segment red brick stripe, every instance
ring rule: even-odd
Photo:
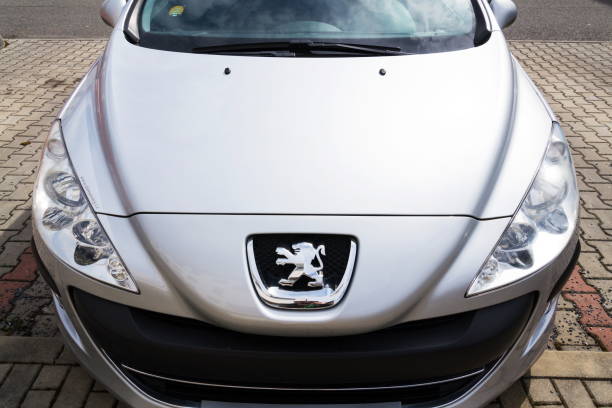
[[[13,270],[5,274],[0,277],[0,315],[7,313],[12,309],[13,302],[19,293],[23,290],[32,285],[33,281],[37,278],[37,270],[36,263],[30,248],[27,248],[19,258],[19,262]]]
[[[37,276],[37,267],[36,262],[33,255],[25,252],[20,256],[18,265],[10,272],[2,276],[1,280],[20,281],[26,281],[30,282],[35,280]]]
[[[23,289],[30,285],[30,282],[4,281],[0,280],[0,315],[9,312],[12,308],[12,302],[18,293]]]
[[[580,268],[576,266],[562,292],[565,299],[572,302],[578,310],[580,316],[579,323],[584,326],[586,331],[597,340],[601,347],[607,351],[612,351],[612,318],[603,307],[603,298],[595,288],[587,283],[583,278],[580,272]]]

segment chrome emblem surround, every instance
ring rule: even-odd
[[[349,285],[352,275],[355,262],[357,245],[354,240],[350,240],[350,251],[345,271],[339,284],[334,289],[325,283],[322,256],[325,256],[325,245],[319,245],[316,249],[313,244],[308,242],[299,242],[291,245],[293,252],[283,247],[276,248],[276,254],[280,256],[276,261],[277,266],[289,264],[296,266],[286,279],[282,279],[278,282],[278,286],[266,286],[263,281],[257,268],[253,246],[253,240],[249,239],[247,243],[247,256],[250,273],[256,291],[262,301],[269,306],[282,309],[305,309],[309,310],[330,308],[336,305],[343,297]],[[293,291],[285,288],[292,287],[299,279],[310,279],[308,286],[313,290],[303,291]],[[315,267],[313,263],[315,259],[319,266]]]

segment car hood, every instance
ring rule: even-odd
[[[142,213],[424,215],[467,215],[479,218],[511,215],[517,207],[539,165],[550,129],[550,120],[538,98],[523,103],[527,118],[517,119],[517,78],[513,63],[501,33],[496,32],[485,45],[462,51],[421,55],[349,58],[280,58],[187,54],[148,49],[131,44],[116,30],[102,59],[81,86],[62,115],[65,138],[73,162],[95,211],[115,215]]]

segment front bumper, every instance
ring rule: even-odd
[[[317,394],[313,390],[325,382],[343,380],[350,371],[355,371],[357,379],[351,384],[366,384],[364,392],[355,394],[353,390],[340,394],[340,398],[319,397],[298,401],[334,403],[343,401],[354,402],[401,400],[408,402],[423,402],[428,406],[456,407],[460,406],[475,407],[484,405],[499,395],[529,368],[545,348],[553,322],[556,294],[575,265],[579,249],[577,241],[573,240],[555,262],[536,274],[553,274],[558,284],[540,288],[529,303],[530,314],[512,319],[516,324],[508,326],[516,331],[509,336],[513,340],[506,343],[494,342],[500,347],[480,354],[482,361],[475,358],[475,367],[464,366],[457,372],[447,371],[426,360],[402,361],[414,375],[403,384],[399,384],[396,378],[385,378],[387,384],[412,386],[402,390],[408,397],[392,397],[397,390],[371,393],[373,386],[384,385],[375,381],[385,374],[384,364],[370,374],[359,365],[350,366],[343,374],[338,370],[350,360],[339,361],[334,358],[319,360],[308,366],[310,371],[302,378],[310,380],[297,383],[299,376],[292,378],[283,376],[283,356],[276,355],[276,365],[271,363],[274,359],[267,360],[265,351],[250,350],[244,355],[257,358],[258,364],[245,371],[225,370],[230,377],[233,371],[238,381],[230,384],[244,385],[245,377],[256,376],[249,384],[274,384],[274,377],[264,377],[275,372],[279,383],[289,390],[290,398],[282,399],[282,390],[264,390],[273,392],[258,393],[246,392],[241,398],[233,387],[230,393],[220,392],[202,386],[203,381],[184,381],[194,379],[194,372],[164,372],[162,377],[156,369],[160,360],[170,362],[165,367],[172,367],[172,361],[167,361],[162,347],[149,357],[151,364],[143,370],[122,365],[126,358],[139,355],[139,342],[133,336],[144,329],[136,322],[133,333],[125,333],[125,337],[115,337],[115,343],[102,340],[99,333],[91,325],[91,316],[84,318],[87,308],[72,296],[73,288],[59,284],[55,300],[63,333],[78,359],[93,375],[119,398],[136,407],[200,406],[199,402],[188,396],[198,384],[202,399],[250,401],[260,398],[264,401],[275,402],[283,401],[296,402],[296,395]],[[414,399],[416,389],[434,396],[422,400]],[[384,355],[392,358],[386,362],[392,365],[397,351],[390,347]],[[319,374],[329,371],[333,374],[323,380],[316,378],[318,369]],[[192,370],[204,362],[194,359]],[[334,388],[342,388],[348,384],[335,383]],[[294,368],[299,374],[299,363],[293,362]],[[306,351],[313,347],[310,342],[304,345]],[[445,386],[449,379],[453,380],[453,387]],[[448,356],[452,357],[452,347],[447,347]],[[222,383],[227,386],[229,377],[224,377]],[[183,381],[173,388],[176,378]],[[151,381],[151,374],[157,375],[157,381]],[[442,390],[446,389],[444,398],[439,398]],[[250,335],[260,339],[265,340],[264,336]],[[416,374],[421,370],[423,374],[419,379]],[[218,368],[224,367],[221,358]],[[468,368],[468,376],[461,375]],[[239,386],[240,392],[248,388]],[[443,356],[444,347],[438,351]],[[240,359],[240,354],[231,356],[236,358]],[[434,388],[422,388],[433,384]],[[130,308],[116,305],[124,310]],[[307,394],[299,392],[302,387]],[[230,350],[234,345],[226,345]],[[421,393],[416,398],[423,398]]]
[[[356,401],[385,398],[399,398],[405,402],[419,402],[423,398],[445,399],[461,381],[452,380],[476,377],[487,370],[515,341],[528,320],[537,297],[534,293],[484,309],[439,318],[401,324],[388,329],[360,335],[318,338],[261,336],[230,331],[198,321],[150,312],[113,303],[74,288],[72,297],[81,321],[97,344],[127,376],[144,384],[163,399],[167,388],[173,387],[178,395],[173,400],[201,399],[212,394],[223,399],[265,402],[270,390],[278,391],[276,398],[287,402]],[[426,397],[419,391],[417,401],[414,394],[421,384],[446,384],[437,394],[431,389]]]

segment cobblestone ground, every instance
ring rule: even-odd
[[[117,403],[80,369],[63,349],[58,339],[49,338],[57,335],[49,291],[37,274],[34,259],[29,249],[31,193],[37,162],[49,127],[61,106],[92,62],[103,50],[105,42],[101,40],[12,40],[9,46],[0,52],[0,385],[0,407],[45,407],[51,405],[61,407],[114,407]],[[580,183],[582,211],[581,228],[582,252],[579,262],[563,292],[557,316],[555,333],[549,343],[551,349],[567,351],[564,356],[610,355],[606,353],[581,353],[591,351],[612,351],[612,158],[612,42],[592,43],[550,42],[512,42],[511,46],[514,53],[543,92],[562,123],[571,145]],[[612,407],[611,373],[590,376],[548,373],[533,374],[516,384],[493,405],[504,408],[540,406],[555,407]],[[19,360],[9,355],[7,341],[43,342],[51,350],[45,358]],[[29,340],[18,336],[33,336]]]
[[[612,350],[612,185],[612,42],[594,43],[542,42],[512,42],[513,52],[543,92],[561,121],[571,144],[579,178],[582,202],[581,223],[582,252],[578,266],[564,290],[557,315],[556,330],[549,347],[561,350]],[[9,46],[0,52],[0,335],[54,336],[57,331],[53,319],[49,292],[37,274],[33,257],[28,248],[31,235],[30,219],[31,193],[37,161],[49,126],[63,103],[89,66],[101,53],[105,45],[104,40],[13,40]]]

